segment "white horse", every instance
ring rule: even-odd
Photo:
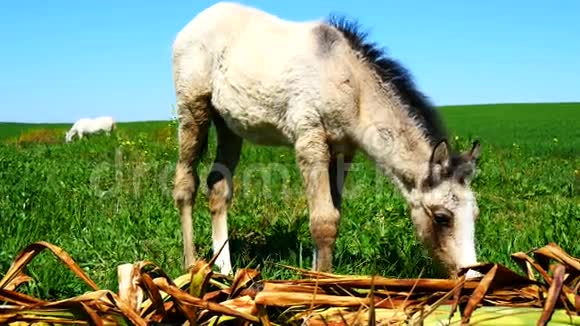
[[[84,135],[93,134],[103,132],[108,136],[116,127],[116,122],[112,117],[108,116],[103,117],[91,118],[84,118],[80,119],[74,123],[70,130],[66,133],[65,137],[65,141],[68,142],[72,141],[73,138],[76,134],[80,140]]]
[[[346,171],[343,165],[351,162],[356,151],[361,150],[389,177],[405,199],[419,237],[453,277],[460,269],[477,263],[474,239],[474,227],[478,212],[476,199],[470,187],[480,149],[478,140],[467,152],[457,153],[451,149],[437,111],[415,86],[406,70],[395,61],[385,56],[380,48],[365,40],[365,34],[358,31],[356,23],[334,18],[322,21],[290,22],[253,8],[233,3],[218,3],[201,12],[179,32],[173,45],[173,69],[178,111],[180,145],[173,196],[181,217],[185,263],[188,267],[195,259],[192,225],[192,209],[199,184],[197,169],[201,154],[207,143],[208,130],[212,121],[216,128],[218,141],[215,162],[207,180],[214,252],[227,241],[227,211],[233,195],[233,177],[244,139],[260,145],[288,146],[294,149],[303,179],[310,217],[310,229],[315,245],[314,270],[331,271],[334,245],[338,232],[343,181]],[[216,262],[223,274],[232,272],[229,248],[227,243]]]

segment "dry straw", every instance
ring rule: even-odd
[[[19,325],[40,324],[151,325],[155,324],[174,325],[377,325],[453,325],[457,324],[498,325],[580,325],[580,260],[569,255],[554,243],[527,253],[519,252],[511,256],[525,272],[523,276],[499,264],[483,264],[475,267],[484,277],[466,281],[463,275],[456,280],[438,279],[396,279],[380,277],[352,276],[320,273],[284,266],[300,273],[303,277],[296,280],[263,280],[257,270],[240,268],[232,279],[211,270],[212,262],[198,261],[191,269],[191,273],[172,279],[152,262],[141,262],[119,266],[119,292],[101,289],[84,272],[67,253],[58,247],[46,242],[38,242],[30,245],[20,252],[0,283],[0,324]],[[26,266],[40,251],[49,250],[94,291],[61,301],[46,301],[18,292],[19,285],[31,280],[24,272]]]

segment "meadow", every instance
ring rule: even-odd
[[[175,121],[121,123],[113,137],[92,137],[64,145],[65,124],[0,124],[0,276],[4,273],[19,250],[34,241],[45,240],[65,249],[98,285],[105,288],[117,289],[116,267],[123,263],[150,259],[174,277],[181,275],[181,234],[178,215],[171,198],[172,183],[177,153]],[[516,269],[509,255],[555,242],[574,257],[580,255],[580,103],[554,103],[550,104],[513,104],[441,107],[444,118],[452,134],[452,144],[467,149],[473,139],[481,139],[482,156],[473,186],[477,193],[481,214],[476,226],[477,251],[481,261],[501,263]],[[235,193],[229,216],[230,240],[235,267],[258,267],[266,278],[289,278],[294,274],[276,264],[310,268],[312,248],[308,227],[308,215],[300,179],[292,151],[284,148],[259,147],[246,143],[235,179]],[[394,277],[441,276],[416,238],[402,198],[363,155],[359,155],[347,179],[343,212],[334,263],[336,273],[355,274],[377,274]],[[64,298],[89,290],[49,254],[42,254],[27,271],[36,280],[28,285],[27,291],[45,298]],[[211,222],[203,182],[195,206],[195,242],[199,257],[211,258]],[[204,181],[215,152],[215,139],[212,132],[208,155],[201,161],[200,174]]]

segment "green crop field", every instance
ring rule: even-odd
[[[172,181],[176,156],[176,135],[174,122],[151,122],[121,123],[113,137],[93,137],[65,145],[63,141],[67,125],[0,124],[0,275],[6,271],[17,252],[31,242],[43,240],[56,244],[69,253],[99,286],[113,290],[117,287],[116,266],[122,263],[151,259],[174,277],[181,274],[181,234],[178,215],[171,198]],[[580,255],[580,104],[552,104],[486,105],[442,108],[447,125],[453,134],[452,143],[464,149],[476,138],[481,140],[483,150],[478,173],[472,184],[477,193],[481,214],[476,227],[477,250],[481,261],[502,263],[514,268],[509,254],[555,242],[575,257]],[[289,149],[258,147],[246,144],[236,176],[234,200],[228,217],[234,266],[260,268],[268,278],[291,277],[291,273],[275,264],[279,263],[311,268],[312,243],[309,235],[306,203],[293,154]],[[359,155],[348,177],[339,237],[334,261],[336,273],[361,274],[377,273],[384,276],[401,277],[439,276],[416,237],[402,199],[364,156]],[[27,272],[37,280],[26,287],[28,292],[47,298],[70,297],[89,289],[49,254],[43,254],[29,268]],[[195,207],[195,241],[200,257],[211,258],[211,224],[203,182]],[[209,152],[200,169],[203,179],[214,155],[213,134]]]

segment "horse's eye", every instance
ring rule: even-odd
[[[441,212],[435,212],[433,215],[434,222],[439,226],[443,227],[447,227],[451,226],[452,221],[452,217],[449,214]]]

